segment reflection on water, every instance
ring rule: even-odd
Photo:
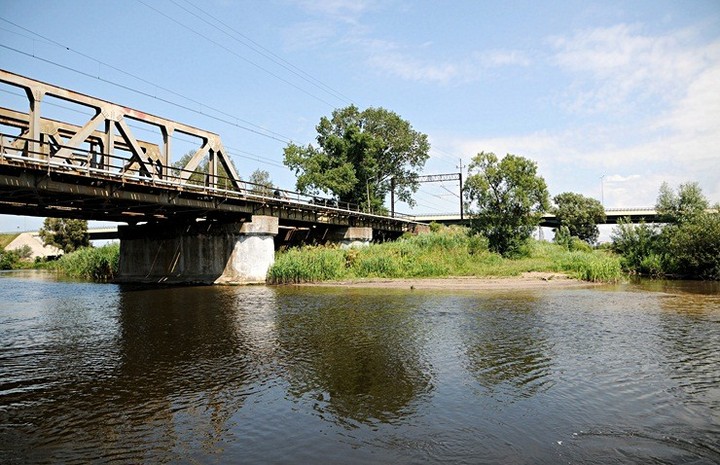
[[[423,364],[421,327],[416,318],[413,302],[401,295],[390,297],[381,294],[353,293],[338,294],[333,292],[308,290],[304,294],[290,293],[285,295],[276,317],[278,344],[284,354],[284,375],[290,383],[289,392],[294,396],[309,396],[317,401],[314,407],[321,415],[330,414],[341,421],[351,420],[362,423],[387,422],[411,413],[413,403],[429,391],[429,368]]]
[[[517,463],[720,463],[720,289],[711,284],[658,282],[550,292],[474,293],[259,287],[194,287],[155,289],[56,281],[51,275],[34,273],[1,273],[0,280],[0,455],[5,463]]]
[[[552,361],[548,354],[550,347],[545,335],[543,325],[538,323],[538,317],[535,313],[536,296],[526,296],[518,298],[500,298],[483,300],[480,307],[467,314],[467,325],[463,334],[467,348],[468,368],[481,385],[489,389],[500,389],[508,383],[505,393],[516,396],[532,396],[549,385]],[[498,400],[502,396],[498,393]]]

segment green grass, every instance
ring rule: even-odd
[[[55,262],[55,267],[67,275],[72,277],[102,282],[110,281],[117,275],[119,262],[119,244],[115,243],[96,248],[90,247],[80,249],[74,252],[63,255],[60,259]]]
[[[533,271],[563,272],[580,279],[596,282],[617,282],[622,276],[619,258],[602,251],[569,251],[564,247],[552,243],[534,241],[528,242],[523,258],[509,259],[488,251],[485,239],[478,236],[469,236],[464,228],[444,228],[437,231],[413,236],[404,237],[396,241],[359,248],[343,249],[336,246],[320,246],[291,249],[277,254],[275,263],[268,272],[268,282],[278,284],[364,278],[407,278],[469,276],[487,277],[494,276],[514,276]]]
[[[15,233],[0,233],[0,250],[2,250],[16,238],[17,238],[19,234]]]

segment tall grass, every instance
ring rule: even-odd
[[[623,277],[620,260],[617,256],[609,255],[604,252],[589,253],[576,251],[574,252],[567,252],[559,257],[557,264],[558,270],[567,272],[571,275],[579,279],[592,282],[617,282]]]
[[[596,282],[613,282],[619,280],[622,275],[618,258],[599,251],[568,251],[565,247],[545,242],[529,242],[523,258],[509,259],[488,251],[486,240],[480,236],[470,236],[464,228],[444,228],[434,232],[404,237],[399,240],[360,248],[344,249],[334,246],[305,247],[277,253],[275,263],[268,272],[268,282],[276,284],[363,278],[400,278],[466,276],[512,276],[531,271],[562,271],[580,279]]]
[[[91,280],[99,282],[104,282],[111,281],[117,275],[119,264],[119,244],[113,243],[97,248],[89,247],[80,249],[74,252],[64,255],[58,260],[56,265],[59,270],[72,277]]]

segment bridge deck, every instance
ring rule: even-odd
[[[354,205],[332,205],[332,201],[287,191],[278,191],[277,195],[264,195],[251,189],[234,190],[183,183],[176,179],[155,179],[135,173],[116,174],[89,166],[71,166],[53,160],[8,153],[0,150],[0,213],[33,216],[62,217],[124,222],[135,222],[206,217],[214,219],[240,220],[255,215],[277,216],[285,224],[321,224],[351,226],[369,226],[379,230],[400,231],[411,229],[416,222],[406,216],[393,218],[367,213],[353,209]]]

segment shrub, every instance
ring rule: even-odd
[[[20,260],[20,255],[16,251],[12,250],[0,250],[0,269],[5,270],[14,269],[17,265]]]
[[[468,253],[471,255],[478,255],[486,253],[489,251],[489,242],[487,238],[480,234],[474,234],[468,238],[467,245]]]
[[[565,271],[585,280],[611,282],[619,280],[622,275],[619,258],[609,253],[586,251],[587,245],[580,251],[569,252],[566,248],[546,242],[528,241],[523,249],[524,259],[509,259],[488,250],[488,240],[482,235],[469,235],[466,228],[442,228],[439,232],[421,234],[390,242],[360,248],[342,249],[335,246],[307,247],[292,249],[278,253],[274,264],[268,272],[268,282],[275,284],[308,282],[371,277],[395,278],[465,276],[510,276],[529,271]]]
[[[705,213],[697,216],[690,220],[676,226],[667,226],[663,232],[664,241],[666,245],[667,253],[665,260],[665,266],[669,272],[677,273],[682,275],[704,279],[720,280],[720,213]]]
[[[437,232],[441,230],[444,226],[441,224],[433,221],[429,224],[429,228],[431,232]]]
[[[658,228],[656,226],[643,223],[636,225],[632,224],[629,220],[619,220],[617,226],[613,231],[611,236],[613,243],[613,250],[622,256],[622,262],[623,268],[630,271],[643,272],[643,261],[647,262],[649,256],[658,254],[660,235]]]

